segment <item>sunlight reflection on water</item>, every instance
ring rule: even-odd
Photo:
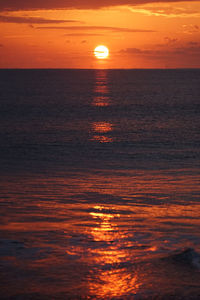
[[[101,206],[96,206],[93,208],[99,212],[90,212],[93,218],[98,220],[98,226],[92,229],[91,233],[93,240],[97,242],[110,243],[109,249],[97,249],[92,253],[95,253],[95,263],[101,266],[105,265],[109,266],[113,265],[114,266],[119,265],[123,261],[127,261],[130,259],[127,257],[128,253],[122,248],[119,241],[115,246],[115,242],[123,238],[121,233],[117,225],[112,219],[120,218],[120,214],[103,213],[102,210],[107,209],[107,207]],[[102,298],[109,297],[122,296],[127,294],[131,290],[132,294],[134,291],[136,292],[139,285],[137,282],[137,276],[130,273],[127,268],[116,268],[105,270],[101,267],[96,270],[95,280],[91,280],[89,284],[90,293]]]
[[[193,96],[188,98],[192,87],[188,86],[185,107],[183,102],[182,81],[177,89],[175,82],[180,78],[176,74],[151,71],[122,71],[102,70],[92,71],[82,70],[51,73],[56,82],[52,90],[48,74],[44,73],[41,85],[40,97],[29,91],[24,95],[18,94],[22,108],[16,105],[15,91],[9,97],[13,98],[8,109],[9,120],[15,117],[15,126],[4,124],[2,136],[4,140],[2,157],[7,159],[6,167],[7,173],[2,171],[0,184],[1,196],[1,226],[0,255],[4,258],[1,266],[3,276],[0,286],[3,294],[14,299],[106,299],[145,299],[149,296],[172,295],[179,289],[180,295],[193,295],[199,293],[200,272],[185,265],[171,263],[170,259],[162,260],[162,256],[169,257],[172,251],[190,246],[200,252],[199,235],[200,222],[199,213],[199,171],[197,167],[197,116],[191,103]],[[171,96],[166,79],[174,90],[177,98]],[[35,87],[30,76],[30,82],[34,88],[38,86],[37,75]],[[195,137],[192,141],[192,131]],[[184,86],[190,81],[186,80]]]
[[[109,96],[109,92],[107,74],[106,70],[97,70],[96,73],[96,79],[94,89],[94,95],[95,95],[93,99],[92,104],[94,106],[100,107],[104,107],[108,106],[112,104],[111,98]]]
[[[107,107],[111,105],[112,103],[111,98],[107,95],[109,95],[107,74],[106,70],[98,70],[96,73],[96,83],[94,89],[94,95],[95,95],[91,104],[92,106],[103,107]],[[92,131],[94,134],[91,140],[101,143],[110,143],[114,141],[114,139],[111,135],[107,135],[112,132],[113,128],[113,124],[108,120],[106,121],[93,122],[91,125],[92,129]]]

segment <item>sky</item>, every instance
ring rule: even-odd
[[[0,0],[0,68],[104,68],[200,68],[200,1],[140,0],[5,0]],[[99,45],[105,45],[109,50],[109,57],[101,60],[94,56],[94,48]]]

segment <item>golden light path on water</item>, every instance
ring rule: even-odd
[[[200,221],[199,214],[199,207],[197,200],[199,189],[197,172],[185,169],[177,170],[121,170],[97,169],[84,172],[78,170],[74,173],[60,173],[27,177],[22,177],[20,182],[17,178],[3,178],[1,188],[7,202],[13,200],[14,205],[9,208],[9,218],[5,207],[2,211],[1,230],[15,239],[23,237],[25,245],[19,245],[26,255],[6,256],[5,261],[10,264],[11,274],[17,274],[19,265],[27,266],[25,273],[23,267],[19,286],[15,286],[9,292],[11,297],[14,293],[22,293],[28,290],[34,293],[40,293],[53,296],[63,292],[65,299],[111,299],[115,297],[122,299],[129,295],[133,298],[147,291],[160,292],[171,295],[174,289],[185,284],[198,289],[195,271],[189,272],[186,267],[183,271],[175,266],[156,259],[163,253],[169,253],[174,250],[192,246],[199,252],[200,248],[198,241]],[[99,146],[108,146],[115,141],[114,131],[117,125],[104,115],[103,117],[89,120],[87,130],[89,142]],[[90,104],[92,108],[108,108],[114,103],[109,96],[108,81],[108,73],[103,70],[98,70],[96,77],[96,81],[94,85],[94,96]],[[32,272],[34,276],[23,276]],[[187,291],[189,296],[189,287]]]
[[[94,251],[96,259],[96,263],[103,265],[113,265],[120,264],[120,262],[128,260],[127,253],[125,250],[119,248],[119,245],[115,246],[114,242],[123,238],[122,233],[121,235],[116,221],[116,224],[113,219],[120,218],[120,214],[105,213],[101,212],[107,208],[103,206],[95,206],[94,208],[99,212],[91,212],[92,218],[99,220],[98,226],[91,230],[91,234],[95,242],[106,242],[112,244],[109,249],[98,249]],[[132,274],[125,268],[112,268],[107,270],[103,270],[99,272],[97,272],[98,276],[98,280],[92,281],[89,285],[90,293],[96,295],[100,297],[112,297],[125,295],[131,288],[132,293],[137,291],[139,284],[137,281],[137,275]]]
[[[19,210],[19,214],[14,216],[8,220],[3,211],[1,230],[15,233],[15,239],[22,233],[29,236],[29,243],[33,243],[35,249],[40,249],[41,254],[33,260],[27,256],[24,262],[30,271],[35,270],[38,275],[34,278],[33,282],[21,279],[25,284],[21,288],[21,292],[26,288],[39,292],[46,293],[66,292],[75,291],[80,295],[90,295],[97,298],[116,297],[122,297],[128,294],[137,294],[146,289],[156,289],[156,285],[165,291],[170,290],[171,283],[169,275],[161,262],[157,265],[150,263],[151,259],[164,248],[169,252],[175,249],[190,246],[191,242],[186,237],[198,235],[198,229],[200,225],[199,214],[199,206],[192,201],[186,206],[181,204],[181,199],[190,194],[191,188],[195,194],[198,189],[194,177],[182,171],[178,176],[172,172],[168,172],[146,171],[131,172],[118,175],[112,175],[104,173],[77,177],[39,178],[24,178],[20,185],[11,180],[4,184],[2,191],[6,189],[16,194],[15,209]],[[43,281],[44,273],[52,277],[51,287]],[[26,195],[23,191],[35,189],[35,197]],[[73,197],[75,188],[79,199],[77,203]],[[176,284],[181,284],[182,276],[175,279]],[[181,231],[185,236],[184,240],[179,238]],[[11,260],[18,266],[18,258]],[[34,210],[30,211],[34,201]],[[149,194],[156,195],[154,199]],[[196,251],[200,250],[196,245]],[[172,196],[174,200],[170,203]],[[190,281],[194,280],[192,275]],[[148,261],[147,266],[144,260]],[[43,258],[42,250],[45,254]],[[187,271],[184,276],[187,277]],[[170,272],[174,272],[173,268]]]
[[[98,70],[96,79],[96,83],[94,88],[94,92],[95,96],[91,104],[92,106],[101,108],[102,107],[106,107],[111,106],[112,102],[109,96],[107,72],[104,71],[106,70]],[[108,120],[109,121],[105,121],[93,122],[91,125],[91,129],[94,135],[93,134],[92,140],[102,143],[110,143],[114,141],[114,138],[110,135],[113,129],[113,124]]]
[[[92,101],[91,105],[95,107],[106,107],[112,104],[111,98],[109,97],[108,80],[107,76],[108,76],[107,72],[104,71],[106,70],[101,70],[101,69],[97,71],[96,76],[94,88],[94,95],[95,95]]]

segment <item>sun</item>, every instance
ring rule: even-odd
[[[97,46],[94,50],[94,54],[97,59],[106,59],[109,55],[109,50],[106,46],[102,45]]]

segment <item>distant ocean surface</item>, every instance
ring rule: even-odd
[[[200,215],[200,69],[181,70],[0,70],[0,205],[1,209],[0,228],[0,299],[186,299],[200,299]]]

